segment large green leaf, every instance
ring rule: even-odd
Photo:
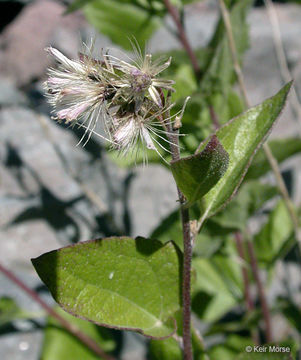
[[[229,156],[218,140],[217,136],[213,136],[207,144],[203,151],[195,155],[171,162],[171,169],[177,185],[186,197],[189,205],[191,205],[202,198],[222,177],[225,173],[227,169],[229,161]]]
[[[255,250],[257,255],[257,259],[262,262],[270,263],[276,260],[281,254],[281,250],[284,249],[287,242],[291,243],[293,232],[293,226],[291,218],[285,205],[282,199],[277,205],[270,214],[267,222],[262,228],[259,233],[255,236],[254,241]]]
[[[56,319],[49,317],[46,328],[45,328],[43,345],[40,360],[73,360],[77,359],[92,360],[100,359],[98,355],[97,355],[75,337],[63,328],[61,326]],[[72,316],[57,307],[55,310],[65,319],[76,328],[97,342],[106,353],[114,350],[116,346],[116,343],[110,330],[98,327],[90,322]]]
[[[130,51],[132,48],[129,38],[135,37],[140,47],[143,49],[147,41],[160,24],[159,20],[151,15],[144,9],[127,1],[117,0],[94,0],[93,2],[89,2],[84,6],[83,10],[89,22],[94,26],[102,33],[107,36],[115,43]]]
[[[288,138],[286,139],[282,139],[272,140],[268,142],[268,144],[272,152],[278,163],[280,163],[292,156],[301,152],[301,138]],[[261,148],[255,156],[249,169],[246,175],[246,179],[254,179],[258,178],[266,173],[271,170],[270,165],[264,152]]]
[[[99,325],[136,331],[148,336],[157,338],[170,336],[175,330],[174,314],[180,307],[180,273],[181,261],[179,252],[171,241],[163,246],[159,241],[142,238],[133,239],[128,237],[120,238],[113,237],[84,242],[52,251],[32,260],[34,266],[42,281],[46,284],[54,298],[64,310],[74,315],[93,322]]]
[[[223,146],[230,156],[230,160],[228,168],[225,174],[213,189],[208,192],[202,199],[203,205],[203,212],[202,221],[206,218],[213,215],[223,207],[235,193],[243,178],[255,153],[265,140],[269,133],[275,121],[278,117],[285,104],[286,99],[291,86],[291,82],[286,85],[274,96],[266,100],[261,104],[250,109],[230,121],[216,131],[216,135]],[[201,150],[205,148],[209,140],[202,144]]]

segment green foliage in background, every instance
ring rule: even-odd
[[[284,107],[292,84],[288,83],[270,98],[262,100],[260,104],[244,111],[245,105],[237,90],[237,79],[223,21],[219,17],[212,35],[205,47],[194,49],[201,72],[197,77],[184,50],[174,50],[163,53],[153,54],[153,58],[172,56],[172,65],[162,74],[165,78],[175,80],[175,92],[170,95],[175,104],[172,115],[181,110],[187,96],[191,97],[187,105],[182,122],[180,141],[181,159],[172,162],[170,153],[162,153],[165,164],[155,151],[149,150],[148,162],[170,171],[187,201],[183,206],[189,208],[194,249],[192,264],[192,310],[196,325],[192,332],[192,341],[195,360],[236,360],[290,359],[286,354],[263,354],[245,353],[246,346],[254,346],[254,333],[265,341],[262,323],[262,310],[253,292],[254,308],[246,309],[244,276],[248,276],[250,287],[254,289],[254,279],[248,255],[242,260],[237,244],[240,235],[243,239],[242,250],[247,255],[246,240],[253,244],[259,268],[265,274],[264,281],[266,293],[276,272],[277,261],[300,261],[291,217],[275,185],[269,181],[270,167],[262,147]],[[38,274],[60,306],[59,313],[76,327],[93,338],[106,352],[117,354],[123,344],[114,331],[106,329],[129,330],[146,336],[148,340],[144,342],[148,358],[152,360],[181,360],[183,355],[181,350],[182,322],[182,281],[183,243],[180,213],[176,207],[156,224],[147,238],[118,236],[73,244],[44,254],[32,260]],[[133,50],[131,42],[137,42],[143,51],[157,30],[164,25],[172,33],[165,20],[167,13],[163,0],[74,0],[66,12],[81,10],[90,23],[116,46],[129,53]],[[63,329],[50,317],[46,325],[41,360],[97,359],[96,355]],[[290,347],[294,357],[300,347],[296,333],[300,332],[301,315],[300,304],[296,304],[290,292],[285,296],[278,296],[269,303],[273,314],[279,316],[289,330],[281,335],[277,344]],[[247,17],[253,4],[252,0],[227,0],[226,4],[229,8],[234,38],[241,64],[250,43]],[[275,158],[280,164],[301,153],[301,139],[292,137],[285,139],[270,139],[268,143]],[[33,319],[36,315],[23,310],[10,298],[0,298],[0,328],[19,319]],[[109,158],[114,164],[129,170],[143,163],[143,155],[136,158],[119,156],[117,151],[110,151]],[[195,0],[172,0],[173,4],[179,12],[181,20],[186,27],[184,7]],[[250,231],[251,224],[256,224],[256,231]],[[195,328],[201,328],[201,338]]]

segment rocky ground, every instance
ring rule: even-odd
[[[108,208],[114,215],[116,226],[133,235],[147,236],[153,227],[176,206],[176,191],[169,173],[163,167],[153,166],[128,171],[114,166],[104,151],[100,152],[93,139],[84,149],[76,146],[81,133],[68,130],[50,120],[48,107],[43,97],[42,85],[48,60],[43,49],[50,44],[71,56],[76,56],[79,44],[79,33],[84,37],[94,32],[79,12],[63,17],[64,6],[55,1],[41,0],[33,2],[28,1],[16,17],[0,32],[0,244],[1,262],[18,275],[31,287],[39,286],[40,282],[31,265],[30,259],[66,243],[66,239],[73,241],[84,240],[97,235],[108,235],[115,230],[105,227],[106,217],[99,214],[99,207]],[[281,86],[282,81],[276,59],[270,23],[264,8],[254,8],[249,17],[251,27],[251,48],[246,54],[244,71],[249,95],[253,104],[273,94]],[[292,74],[296,81],[296,87],[301,90],[301,5],[277,5],[285,49]],[[0,358],[4,360],[37,360],[40,349],[41,332],[37,330],[31,331],[28,323],[18,323],[27,331],[0,336]],[[189,37],[194,47],[205,44],[210,35],[217,17],[216,9],[209,1],[187,7],[187,25]],[[0,274],[0,295],[13,296],[24,307],[30,310],[38,310],[37,306]],[[295,135],[297,126],[290,106],[288,105],[273,133],[274,137]],[[178,48],[178,43],[162,28],[155,34],[150,44],[151,51]],[[134,359],[133,350],[141,349],[140,338],[135,335],[127,335],[129,339],[124,359]],[[86,200],[83,194],[83,183],[98,195],[98,206]],[[295,199],[301,203],[301,171],[295,171]],[[297,169],[301,159],[297,157],[283,166]],[[105,46],[111,44],[107,38],[99,35],[98,42]],[[96,234],[94,229],[101,224],[104,232]],[[69,167],[67,173],[61,158],[66,160]],[[45,301],[52,302],[44,293]],[[135,356],[140,359],[139,350]]]

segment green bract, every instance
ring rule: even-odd
[[[211,190],[203,197],[202,212],[203,212],[202,219],[211,216],[221,209],[229,200],[233,195],[242,181],[254,155],[258,149],[264,142],[285,104],[286,99],[292,83],[290,82],[283,87],[276,95],[266,100],[261,104],[250,109],[230,121],[219,129],[215,133],[225,150],[228,152],[230,159],[228,168],[225,174],[215,187]],[[208,140],[203,143],[202,150],[207,146]]]
[[[227,169],[229,161],[229,156],[221,144],[216,136],[213,136],[208,143],[203,151],[195,155],[171,162],[171,169],[176,182],[188,201],[187,205],[191,205],[202,198],[220,179],[223,176]]]

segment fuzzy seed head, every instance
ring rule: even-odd
[[[163,107],[160,93],[162,89],[172,90],[173,81],[158,78],[158,75],[170,65],[170,59],[164,62],[160,60],[152,61],[151,55],[143,56],[139,48],[134,48],[136,60],[130,63],[108,54],[103,55],[103,60],[96,60],[91,56],[92,50],[88,49],[88,55],[81,53],[78,60],[71,60],[56,49],[50,47],[45,50],[56,60],[59,66],[48,70],[48,78],[45,85],[48,100],[52,107],[53,118],[59,121],[64,121],[72,125],[78,124],[86,129],[83,137],[80,142],[85,138],[87,142],[97,126],[97,121],[101,121],[104,134],[95,134],[110,142],[113,148],[117,149],[123,155],[137,151],[138,148],[154,150],[161,156],[158,148],[167,149],[162,145],[162,141],[167,141],[168,134],[162,115],[172,107]],[[164,121],[171,121],[166,115]]]

